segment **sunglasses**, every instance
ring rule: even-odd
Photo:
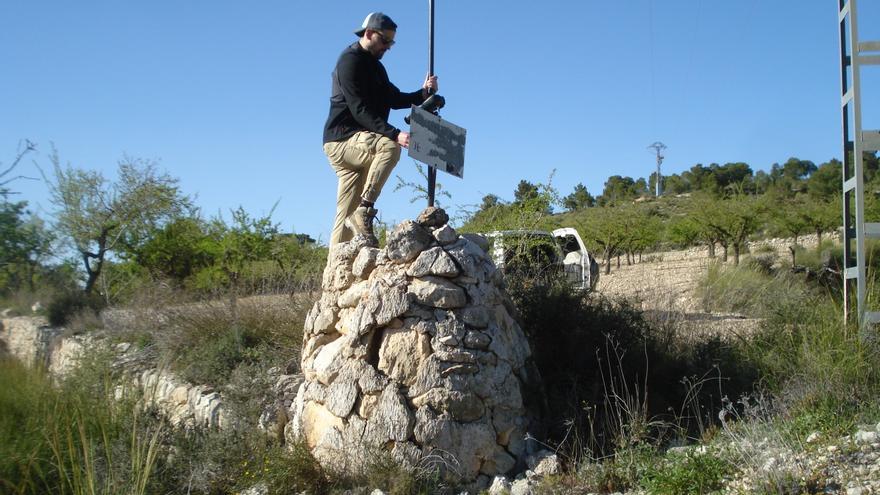
[[[373,31],[377,34],[378,34],[382,41],[384,45],[390,47],[396,43],[396,41],[387,37],[380,31]]]

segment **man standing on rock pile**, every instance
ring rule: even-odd
[[[330,245],[349,240],[356,236],[364,236],[371,245],[378,245],[372,224],[377,212],[374,206],[385,183],[400,157],[401,147],[408,148],[410,135],[390,125],[388,119],[391,109],[402,109],[421,104],[429,95],[438,89],[436,76],[428,76],[420,90],[410,93],[403,93],[390,82],[386,71],[380,60],[393,45],[397,26],[389,17],[379,11],[368,15],[359,29],[354,32],[360,39],[343,51],[332,74],[332,86],[329,115],[323,133],[324,151],[338,178],[337,205]]]

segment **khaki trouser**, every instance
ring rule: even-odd
[[[400,157],[400,146],[389,138],[373,132],[361,131],[345,140],[325,143],[323,149],[338,178],[337,203],[334,225],[330,240],[330,246],[352,239],[353,233],[344,224],[345,219],[359,206],[361,199],[372,202],[377,200],[386,181]]]

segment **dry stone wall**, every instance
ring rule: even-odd
[[[357,240],[333,246],[324,272],[322,296],[307,315],[301,363],[305,378],[291,410],[292,420],[288,425],[286,435],[304,438],[318,460],[329,468],[356,471],[365,460],[385,451],[406,464],[424,464],[427,459],[442,459],[447,475],[487,484],[494,475],[508,472],[523,463],[526,416],[521,389],[528,378],[525,365],[530,353],[524,334],[512,316],[512,307],[503,287],[501,275],[482,248],[447,225],[448,218],[442,210],[429,208],[415,221],[405,221],[393,230],[384,249],[372,248]]]
[[[50,365],[51,345],[61,333],[61,329],[50,327],[45,317],[30,317],[20,316],[18,317],[5,317],[0,320],[0,342],[2,342],[4,352],[8,353],[27,365],[32,366]]]
[[[224,428],[233,425],[234,421],[224,406],[220,393],[207,386],[190,384],[161,369],[141,369],[133,358],[134,351],[129,343],[119,343],[110,350],[115,357],[113,366],[122,369],[129,377],[134,388],[129,390],[122,386],[115,391],[118,397],[134,392],[147,404],[157,407],[175,426],[190,427]],[[50,327],[44,317],[23,316],[0,319],[0,345],[5,353],[29,366],[45,368],[53,377],[64,378],[77,366],[82,358],[90,353],[101,352],[108,344],[101,339],[85,335],[64,336],[64,327]]]

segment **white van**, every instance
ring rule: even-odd
[[[599,265],[586,248],[575,228],[560,228],[551,232],[535,230],[511,230],[490,232],[483,235],[489,242],[488,251],[497,267],[506,273],[510,273],[519,269],[529,269],[534,276],[552,277],[562,273],[577,290],[592,291],[598,282],[599,274]]]

